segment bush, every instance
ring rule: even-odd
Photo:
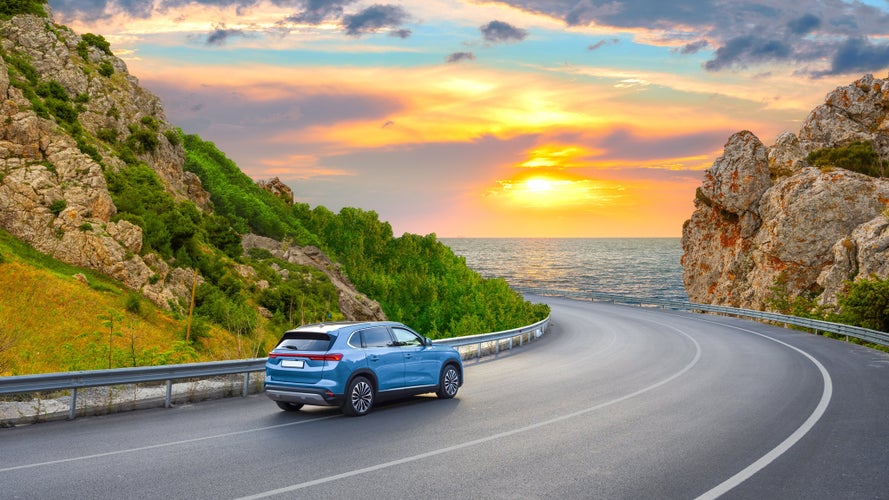
[[[125,307],[128,312],[135,314],[141,314],[141,301],[139,295],[134,293],[130,293],[127,297]]]
[[[107,54],[112,55],[110,48],[110,43],[101,35],[97,35],[90,33],[86,33],[81,36],[81,41],[89,45],[97,48]]]
[[[0,4],[0,18],[8,19],[15,15],[24,14],[30,14],[46,18],[47,14],[43,6],[47,3],[45,0],[3,0]]]
[[[847,291],[838,297],[838,303],[841,311],[838,318],[841,322],[885,332],[889,332],[889,278],[883,279],[873,276],[869,279],[858,280],[849,284]]]
[[[67,207],[67,203],[64,199],[60,199],[52,202],[49,208],[50,212],[54,215],[57,216]]]
[[[99,74],[107,78],[111,77],[114,73],[114,68],[109,62],[103,62],[99,65],[98,70]]]
[[[61,84],[54,80],[50,80],[49,82],[41,82],[36,86],[35,91],[38,95],[44,98],[54,98],[58,100],[66,102],[69,101],[69,96],[66,89]]]
[[[889,166],[889,162],[881,160],[879,154],[875,151],[871,142],[857,141],[846,146],[835,148],[825,148],[809,153],[807,160],[811,165],[821,168],[837,167],[875,177],[885,177]]]

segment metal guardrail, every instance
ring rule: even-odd
[[[156,366],[70,372],[4,377],[0,377],[0,395],[50,391],[71,390],[68,419],[76,418],[77,390],[83,388],[166,381],[165,407],[171,407],[173,380],[201,378],[244,373],[242,395],[247,396],[249,388],[250,373],[264,371],[267,358],[254,358],[254,359]],[[482,358],[482,344],[492,344],[491,353],[500,353],[500,341],[508,341],[508,349],[513,348],[513,339],[518,338],[520,345],[542,335],[548,327],[551,318],[547,318],[535,324],[511,330],[470,336],[434,340],[435,343],[457,347],[477,345],[477,357]]]
[[[163,381],[167,382],[165,407],[170,407],[173,380],[236,374],[244,374],[242,395],[247,395],[250,373],[264,371],[266,358],[255,359],[172,365],[31,375],[0,378],[0,395],[59,390],[71,390],[69,420],[76,417],[77,390],[81,388]],[[634,297],[592,292],[560,292],[560,294],[579,298],[642,306],[649,305],[678,310],[708,312],[796,326],[820,332],[827,332],[856,338],[879,345],[889,346],[889,333],[853,326],[768,312],[693,303],[686,301]],[[483,352],[483,345],[488,344],[488,354],[500,353],[502,341],[508,342],[507,348],[512,349],[515,338],[522,345],[542,335],[549,328],[550,316],[538,323],[512,330],[446,339],[438,339],[433,342],[456,347],[475,346],[475,357],[481,359]],[[526,288],[524,291],[541,294],[553,292]]]
[[[748,318],[763,321],[792,325],[820,332],[827,332],[848,337],[853,337],[868,342],[885,346],[889,346],[889,333],[860,327],[769,312],[730,307],[701,304],[684,301],[667,300],[654,298],[640,298],[609,294],[591,292],[584,295],[593,300],[599,300],[632,305],[650,305],[679,310],[698,311]]]

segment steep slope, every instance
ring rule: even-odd
[[[159,98],[142,88],[100,35],[79,35],[45,17],[18,14],[7,21],[0,20],[3,56],[0,62],[0,218],[0,226],[40,251],[68,263],[94,269],[123,282],[127,287],[141,292],[159,306],[168,308],[188,298],[192,280],[191,266],[171,265],[171,256],[155,248],[145,248],[144,226],[157,225],[150,215],[120,217],[107,181],[109,173],[131,178],[141,165],[149,167],[174,203],[192,203],[205,214],[211,210],[210,197],[196,174],[182,170],[185,158],[180,134],[166,121]],[[334,283],[342,296],[353,297],[361,295],[341,278]],[[377,304],[375,313],[362,310],[358,317],[383,317]]]
[[[889,180],[823,163],[818,167],[809,164],[809,154],[831,148],[843,148],[860,141],[871,144],[875,153],[872,171],[880,172],[889,156],[889,81],[868,75],[853,83],[836,89],[805,120],[798,134],[787,132],[779,136],[775,144],[768,148],[750,131],[738,132],[727,141],[724,152],[707,172],[695,200],[696,209],[683,228],[683,279],[691,301],[760,309],[766,308],[777,287],[791,296],[817,297],[820,304],[833,305],[849,279],[889,276]]]

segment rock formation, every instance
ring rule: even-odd
[[[261,180],[257,181],[257,185],[261,188],[266,190],[284,201],[289,205],[293,205],[294,201],[294,197],[292,189],[283,182],[277,177],[275,177],[267,181]]]
[[[338,264],[333,262],[317,248],[312,246],[303,247],[287,245],[273,239],[252,234],[247,234],[242,239],[242,245],[246,251],[255,248],[260,248],[268,251],[276,258],[292,263],[315,268],[327,274],[338,293],[338,301],[341,312],[348,318],[354,320],[386,320],[385,315],[378,303],[357,292],[354,286],[342,272]],[[281,270],[282,274],[287,271]]]
[[[193,278],[191,270],[177,268],[153,254],[142,255],[142,228],[129,222],[112,220],[117,211],[108,190],[102,168],[116,170],[127,165],[109,143],[124,142],[133,136],[152,146],[134,149],[138,160],[153,169],[176,201],[190,200],[202,210],[211,210],[209,195],[195,174],[183,170],[185,155],[177,135],[165,118],[159,98],[139,86],[137,79],[128,73],[125,63],[99,44],[89,43],[66,27],[55,24],[51,17],[20,15],[0,21],[0,40],[4,57],[0,59],[0,227],[44,253],[71,264],[91,268],[108,275],[138,291],[163,308],[189,297]],[[16,66],[15,59],[26,60],[35,83],[56,82],[76,109],[75,123],[83,132],[77,140],[57,116],[38,112],[26,86],[10,77],[10,70],[22,80],[22,65]],[[318,250],[304,260],[328,273],[340,292],[343,313],[350,319],[383,317],[378,304],[361,296],[337,269]],[[293,202],[292,190],[276,179],[267,184],[279,196]],[[111,140],[87,140],[82,138],[107,138]]]
[[[838,88],[828,95],[824,104],[809,113],[798,135],[786,131],[768,148],[748,130],[730,136],[722,155],[707,172],[694,200],[696,209],[683,228],[683,278],[690,301],[757,309],[765,309],[779,280],[791,296],[817,296],[820,304],[833,305],[849,279],[889,276],[889,179],[872,177],[839,168],[816,168],[807,164],[808,153],[821,149],[841,147],[857,141],[870,141],[881,158],[889,160],[889,81],[868,75],[848,86]]]

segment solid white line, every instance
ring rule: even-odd
[[[360,475],[412,462],[493,441],[533,430],[567,420],[619,403],[650,391],[672,381],[685,373],[697,364],[701,357],[701,348],[697,341],[686,333],[676,328],[667,326],[688,338],[695,345],[695,356],[686,366],[676,373],[649,386],[618,398],[581,410],[544,421],[455,445],[426,452],[392,461],[321,478],[243,497],[238,500],[253,500],[292,492],[298,490]]]
[[[709,500],[714,499],[729,491],[751,477],[759,471],[764,468],[793,446],[807,434],[824,414],[830,402],[832,395],[832,380],[824,366],[812,356],[798,348],[784,342],[751,330],[713,321],[699,320],[747,332],[783,345],[798,352],[807,358],[817,367],[821,374],[824,387],[820,401],[810,416],[795,431],[776,447],[739,472],[697,498],[697,500]]]
[[[328,416],[276,425],[219,434],[183,440],[157,444],[140,447],[69,458],[9,467],[0,469],[0,473],[44,466],[112,456],[143,451],[222,438],[240,435],[274,429],[320,421],[338,417],[339,415]]]

